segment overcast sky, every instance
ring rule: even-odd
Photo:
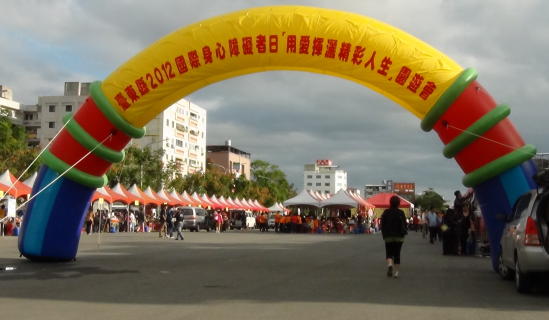
[[[548,99],[549,85],[549,1],[473,0],[446,1],[334,0],[300,1],[257,0],[207,1],[183,0],[156,1],[144,0],[105,0],[83,1],[57,0],[2,0],[0,27],[0,84],[13,88],[15,101],[26,104],[36,104],[38,96],[62,95],[64,82],[102,80],[121,64],[162,37],[189,24],[211,17],[251,7],[290,4],[329,8],[357,13],[392,25],[422,40],[450,57],[464,68],[473,67],[478,70],[480,82],[498,102],[510,104],[512,111],[510,117],[527,143],[535,144],[539,152],[549,152],[547,121],[549,117]],[[417,192],[433,188],[447,199],[453,199],[453,191],[466,188],[460,183],[463,173],[455,161],[444,158],[442,152],[443,145],[434,132],[426,133],[420,129],[420,120],[393,102],[353,82],[327,76],[296,72],[272,72],[243,76],[214,84],[190,95],[186,99],[208,110],[207,144],[222,144],[229,138],[233,146],[252,154],[252,160],[259,159],[278,165],[300,191],[303,187],[303,165],[319,159],[330,159],[348,173],[348,186],[358,188],[363,192],[365,184],[376,184],[387,178],[399,182],[415,182]]]

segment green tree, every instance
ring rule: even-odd
[[[428,209],[432,206],[436,211],[445,209],[445,200],[439,194],[435,192],[433,188],[429,188],[426,192],[425,190],[422,195],[416,197],[416,207],[419,206],[421,207],[421,210]]]
[[[269,189],[270,198],[265,203],[266,206],[270,206],[277,202],[282,202],[297,195],[297,193],[293,185],[288,182],[284,173],[280,170],[279,166],[270,164],[270,163],[260,160],[256,160],[251,163],[251,170],[253,174],[253,181],[257,183],[259,187],[263,187]]]
[[[0,173],[9,170],[17,177],[21,175],[38,155],[40,151],[40,147],[32,148],[27,147],[27,143],[26,138],[27,136],[25,127],[13,124],[10,110],[0,108]],[[22,178],[23,181],[38,170],[41,164],[40,158],[38,159],[25,174]]]
[[[109,182],[109,186],[113,187],[115,184],[119,182],[128,188],[134,184],[144,188],[149,186],[157,191],[163,184],[168,183],[173,179],[174,172],[177,170],[177,164],[170,162],[164,164],[162,160],[164,155],[164,149],[154,150],[147,148],[141,149],[136,146],[131,146],[125,150],[125,158],[122,162],[112,165],[107,174]]]

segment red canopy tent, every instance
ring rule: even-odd
[[[391,197],[394,196],[398,196],[397,194],[393,193],[380,193],[366,200],[366,201],[377,208],[387,208],[391,207],[389,202]],[[399,207],[400,208],[409,208],[414,205],[412,205],[412,203],[403,198],[399,196],[401,200]]]
[[[135,201],[138,201],[140,205],[145,203],[145,201],[138,193],[134,193],[130,192],[126,189],[120,184],[118,184],[113,188],[115,188],[119,187],[122,191],[128,198],[131,204],[135,203]]]
[[[96,189],[96,190],[93,195],[91,201],[92,203],[102,198],[103,198],[105,202],[112,203],[112,198],[108,192],[107,192],[106,188],[108,188],[108,186],[107,186],[100,188]]]
[[[0,190],[6,193],[9,189],[9,194],[16,198],[31,194],[32,188],[17,180],[9,170],[7,170],[2,174],[0,176]]]
[[[199,206],[203,207],[203,208],[208,206],[205,203],[200,197],[197,193],[198,192],[194,192],[191,196],[191,198],[196,205]]]
[[[214,208],[214,204],[212,200],[208,198],[206,194],[204,194],[200,196],[200,199],[204,201],[203,202],[207,205],[206,206],[212,207],[210,208]]]
[[[235,200],[233,200],[233,202],[237,207],[239,209],[249,210],[249,206],[246,206],[248,205],[242,202],[237,198],[235,196]]]
[[[111,197],[113,203],[116,202],[121,202],[127,205],[131,201],[119,188],[118,191],[112,189],[105,186],[105,189]]]
[[[164,199],[160,198],[156,192],[150,187],[146,187],[148,188],[144,190],[143,193],[144,194],[149,197],[156,200],[156,202],[158,205],[158,206],[162,205],[165,201]]]
[[[163,203],[167,203],[172,206],[180,205],[181,206],[182,205],[180,200],[178,199],[176,199],[169,195],[164,189],[160,189],[156,194],[165,202]]]
[[[181,195],[181,198],[187,203],[192,206],[198,206],[200,203],[193,199],[192,198],[187,192],[188,191],[184,191]]]
[[[223,209],[227,208],[230,209],[234,209],[234,204],[230,204],[225,200],[224,196],[222,196],[217,200],[223,205]]]
[[[238,209],[239,207],[234,202],[231,197],[227,197],[229,198],[225,199],[226,201],[229,205],[231,207],[234,209]]]
[[[180,204],[183,206],[187,206],[190,205],[190,202],[185,200],[175,189],[169,194],[172,198],[177,199],[178,199]]]
[[[144,192],[135,184],[127,191],[129,192],[135,195],[136,195],[140,196],[143,200],[142,204],[146,205],[148,204],[152,204],[156,206],[157,206],[162,203],[161,202],[155,198],[152,197],[148,195]]]
[[[215,195],[213,195],[210,199],[210,201],[214,204],[213,207],[214,208],[218,208],[223,209],[224,207],[224,205],[220,203]]]

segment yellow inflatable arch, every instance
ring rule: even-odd
[[[124,157],[123,149],[132,138],[141,138],[146,131],[142,127],[176,101],[205,86],[229,78],[252,73],[273,70],[296,70],[330,75],[357,82],[391,99],[421,119],[421,128],[425,131],[435,130],[444,144],[443,156],[455,159],[466,174],[462,181],[466,187],[474,187],[489,232],[494,268],[497,267],[500,240],[504,225],[495,219],[498,212],[510,212],[516,199],[523,193],[536,187],[531,177],[537,170],[531,159],[536,150],[532,145],[526,145],[507,117],[511,111],[507,105],[498,105],[476,80],[477,76],[475,69],[463,69],[448,57],[421,41],[391,26],[367,17],[335,10],[289,6],[278,6],[244,10],[203,21],[181,29],[161,39],[121,66],[102,82],[93,82],[90,89],[91,96],[72,118],[70,114],[65,118],[66,126],[42,157],[44,163],[36,179],[32,194],[45,190],[29,203],[19,238],[19,251],[28,258],[35,260],[69,260],[75,257],[85,212],[94,191],[107,183],[105,174],[113,162],[120,162]],[[450,125],[454,128],[466,129],[468,133],[449,129]]]
[[[386,96],[421,118],[463,69],[456,63],[425,43],[387,24],[359,15],[333,10],[305,7],[279,6],[257,8],[240,11],[206,20],[183,28],[164,37],[124,64],[101,83],[102,90],[111,103],[124,118],[137,127],[142,127],[163,110],[183,97],[207,85],[229,78],[257,72],[276,70],[294,70],[326,74],[354,81]]]

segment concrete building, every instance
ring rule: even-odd
[[[383,180],[381,184],[369,184],[365,185],[365,197],[366,199],[374,196],[380,193],[394,193],[407,200],[411,202],[415,202],[415,183],[411,182],[393,182],[393,180]]]
[[[207,156],[215,165],[221,167],[225,173],[234,173],[237,178],[243,173],[248,181],[250,178],[251,154],[238,149],[231,146],[231,141],[227,140],[224,145],[213,145],[207,146]]]
[[[164,149],[165,153],[165,161],[171,160],[180,162],[180,168],[183,175],[205,169],[206,130],[207,116],[206,110],[182,99],[165,110],[146,125],[146,135],[140,139],[134,139],[129,143],[143,148],[148,147],[153,150]],[[63,127],[63,117],[70,112],[75,113],[83,104],[89,95],[90,83],[72,82],[65,82],[64,96],[39,96],[37,105],[24,105],[11,101],[12,93],[10,89],[2,85],[2,98],[0,98],[0,105],[13,111],[15,124],[25,125],[27,132],[28,145],[45,147]]]
[[[39,96],[37,105],[26,105],[24,109],[23,124],[27,128],[28,145],[33,147],[40,145],[44,147],[51,141],[64,125],[63,118],[67,113],[74,113],[83,105],[89,94],[89,89],[90,83],[70,82],[65,82],[64,96]]]
[[[316,191],[328,194],[336,194],[340,189],[347,190],[347,173],[343,170],[336,170],[340,166],[333,165],[331,160],[318,160],[313,164],[306,164],[304,167],[304,189]]]
[[[376,195],[380,193],[392,193],[393,191],[393,181],[391,180],[383,180],[381,184],[369,184],[365,185],[365,189],[364,196],[367,199]]]
[[[147,130],[146,134],[143,138],[132,140],[132,144],[137,145],[142,148],[148,147],[152,150],[163,148],[165,152],[164,161],[174,161],[180,163],[180,169],[183,175],[200,171],[205,171],[207,114],[206,110],[188,101],[182,99],[177,102],[165,110],[146,125]]]
[[[20,118],[23,112],[21,108],[23,108],[21,104],[13,100],[13,92],[10,88],[0,84],[0,108],[9,111],[11,119],[14,124],[22,125],[22,122]]]

